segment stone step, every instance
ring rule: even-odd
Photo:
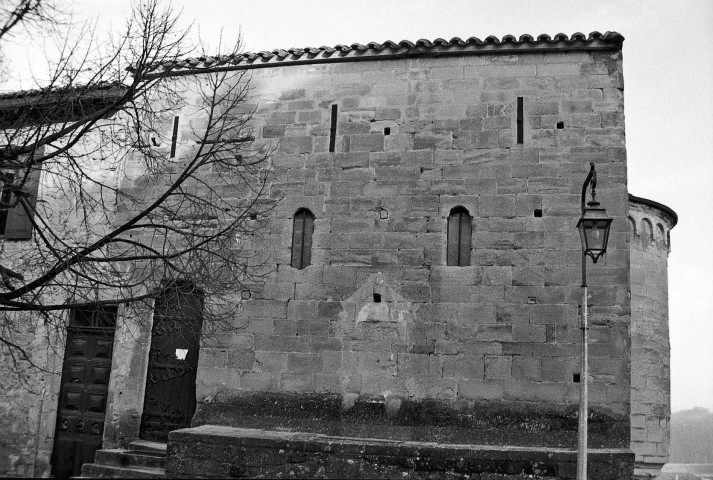
[[[161,454],[148,453],[132,451],[128,451],[121,449],[103,449],[96,452],[94,463],[104,465],[123,467],[135,467],[133,466],[152,468],[165,468],[166,456],[165,452]]]
[[[165,470],[161,468],[133,467],[128,468],[108,465],[90,464],[84,464],[82,467],[82,478],[135,478],[140,479],[165,478]]]
[[[156,442],[144,440],[135,440],[130,443],[128,450],[132,452],[146,453],[149,454],[161,455],[166,456],[167,443]]]

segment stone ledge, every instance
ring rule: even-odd
[[[313,433],[262,430],[209,425],[170,432],[166,472],[167,478],[185,478],[209,476],[213,478],[257,477],[276,478],[403,478],[461,477],[515,479],[526,475],[534,479],[576,478],[576,450],[560,448],[453,444],[333,436]],[[589,449],[589,479],[594,480],[631,479],[635,456],[629,449]]]
[[[210,402],[200,401],[191,426],[216,425],[270,431],[306,432],[337,437],[381,438],[390,440],[477,445],[511,445],[562,448],[574,448],[577,444],[577,406],[542,403],[425,399],[420,400],[385,397],[327,394],[293,394],[274,392],[246,392],[235,395],[222,395],[220,399],[213,398]],[[589,447],[594,448],[627,448],[629,444],[629,418],[592,408],[589,420]]]

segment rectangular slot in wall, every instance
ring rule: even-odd
[[[516,120],[517,136],[517,144],[524,144],[524,104],[523,97],[517,97],[517,116]]]
[[[332,105],[331,114],[330,136],[329,145],[329,152],[334,152],[335,150],[336,135],[337,125],[337,104]]]
[[[174,119],[172,136],[171,145],[170,156],[171,158],[175,157],[176,148],[178,132],[179,121],[179,117],[177,115]]]

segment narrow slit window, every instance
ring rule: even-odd
[[[472,234],[472,222],[468,210],[463,207],[457,207],[452,209],[448,218],[447,243],[447,266],[470,266]]]
[[[333,104],[331,110],[331,116],[330,133],[329,148],[329,152],[334,152],[335,150],[336,137],[337,123],[337,108],[338,108],[336,104]]]
[[[4,235],[7,223],[8,216],[9,210],[6,206],[10,204],[12,200],[12,196],[10,188],[3,188],[3,184],[0,184],[0,201],[4,208],[0,209],[0,235]],[[6,174],[6,180],[7,184],[12,184],[14,178],[14,174]],[[18,208],[22,208],[20,205]]]
[[[0,211],[0,238],[16,240],[27,240],[32,238],[34,209],[36,204],[38,190],[39,180],[41,172],[38,168],[33,168],[21,189],[25,194],[25,201],[28,211],[22,203],[18,202],[11,208],[9,206],[16,202],[16,195],[10,187],[15,179],[25,174],[25,172],[9,173],[5,172],[5,179],[9,187],[7,187],[0,181],[0,200],[4,206]],[[18,188],[17,184],[14,188]]]
[[[524,104],[523,97],[517,97],[517,117],[516,121],[517,127],[517,144],[524,144]]]
[[[294,216],[293,229],[292,250],[291,265],[293,268],[302,269],[310,265],[311,259],[312,237],[314,226],[314,215],[307,209],[299,209]]]
[[[177,116],[175,117],[174,117],[172,137],[171,144],[170,157],[173,158],[175,157],[177,140],[178,135],[179,117]]]

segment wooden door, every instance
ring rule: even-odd
[[[103,435],[107,394],[112,361],[112,356],[116,318],[116,307],[109,308],[76,310],[72,312],[72,319],[68,331],[61,382],[52,461],[53,475],[57,478],[67,478],[80,475],[82,463],[93,463],[95,451],[101,447]]]
[[[195,384],[199,350],[199,339],[202,322],[202,295],[195,291],[190,284],[177,284],[166,290],[162,296],[155,301],[154,315],[143,411],[139,438],[152,441],[167,442],[168,432],[189,426],[196,407],[196,388]]]

